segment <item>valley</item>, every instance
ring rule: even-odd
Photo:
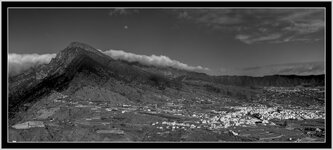
[[[312,76],[285,76],[251,77],[223,76],[210,76],[205,74],[166,67],[147,66],[137,63],[132,63],[115,60],[88,45],[75,42],[57,54],[50,63],[27,71],[9,79],[9,115],[8,122],[9,142],[199,142],[320,142],[324,142],[326,134],[325,121],[326,114],[325,105],[325,98],[324,75]]]
[[[299,142],[324,142],[325,132],[324,120],[326,111],[319,106],[305,107],[298,106],[294,107],[275,104],[268,106],[258,103],[243,103],[239,101],[239,106],[226,106],[225,102],[234,100],[227,97],[220,99],[203,95],[201,97],[193,96],[182,97],[177,99],[169,97],[165,95],[154,95],[162,100],[157,104],[152,103],[143,105],[131,103],[125,100],[121,103],[114,104],[107,99],[103,100],[93,100],[95,98],[81,99],[53,91],[47,98],[35,103],[28,109],[26,113],[22,113],[21,120],[14,125],[10,127],[10,140],[18,142],[25,141],[95,141],[99,142],[112,141],[125,141],[129,142],[142,141],[180,141],[189,142],[193,141],[230,142],[241,141],[264,142],[280,141]],[[188,99],[194,100],[188,104]],[[282,94],[277,91],[276,94]]]

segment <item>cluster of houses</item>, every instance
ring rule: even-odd
[[[178,122],[174,121],[168,122],[156,122],[151,125],[156,126],[160,129],[178,129],[201,128],[207,128],[212,130],[237,126],[247,127],[250,126],[256,126],[257,124],[266,125],[274,125],[276,124],[270,120],[275,119],[283,120],[288,119],[295,119],[299,120],[310,119],[325,119],[325,112],[318,110],[294,109],[284,109],[280,107],[268,107],[258,105],[260,106],[243,106],[227,107],[236,110],[231,112],[223,111],[217,111],[213,110],[209,113],[203,112],[195,112],[189,117],[195,118],[199,121],[185,122]]]

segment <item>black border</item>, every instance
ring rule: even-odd
[[[331,1],[293,2],[229,2],[154,2],[96,2],[28,2],[24,2],[1,2],[2,6],[2,68],[1,72],[2,76],[2,98],[1,102],[2,106],[2,148],[331,148],[331,130],[332,126],[331,117],[332,112],[331,107],[331,66],[332,62],[331,57],[331,13]],[[7,62],[8,64],[7,55],[7,8],[9,7],[325,7],[326,9],[326,119],[326,143],[8,143],[7,140],[7,95]]]

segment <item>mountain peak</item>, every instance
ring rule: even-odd
[[[71,42],[65,49],[59,52],[54,60],[58,61],[62,61],[69,62],[74,58],[77,56],[78,56],[87,52],[96,54],[101,56],[103,55],[100,50],[98,50],[91,46],[87,44],[80,42]],[[52,60],[51,61],[52,63]]]
[[[98,51],[98,50],[87,44],[79,42],[72,42],[66,47],[69,48],[80,48],[90,51]]]

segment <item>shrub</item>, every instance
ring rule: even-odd
[[[207,89],[205,90],[209,92],[219,93],[222,91],[218,88],[214,86],[207,84],[203,86]]]
[[[149,78],[149,79],[153,84],[153,85],[158,87],[159,90],[163,90],[167,87],[170,86],[170,81],[168,79],[161,75],[157,74],[152,74]]]

